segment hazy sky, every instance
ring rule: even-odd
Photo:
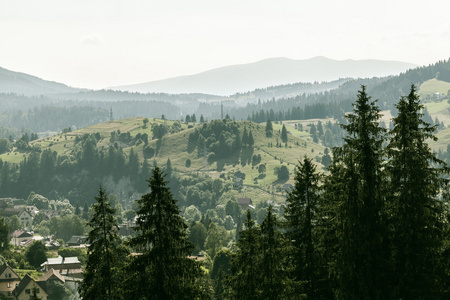
[[[253,62],[270,57],[286,57],[294,59],[306,59],[316,56],[324,56],[335,59],[378,59],[403,61],[423,65],[450,58],[450,2],[446,0],[417,1],[413,0],[308,0],[278,1],[220,0],[129,0],[125,1],[105,0],[28,0],[0,0],[0,67],[27,73],[76,87],[97,88],[143,82],[196,73],[223,66]]]

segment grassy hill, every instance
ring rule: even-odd
[[[422,98],[425,98],[433,95],[436,93],[438,93],[442,95],[447,95],[450,90],[450,83],[436,79],[432,79],[425,82],[420,86],[419,93]]]
[[[232,197],[251,197],[255,203],[264,200],[285,201],[282,186],[286,183],[293,183],[294,169],[299,160],[304,156],[314,157],[319,161],[324,152],[324,147],[313,142],[308,132],[295,130],[294,122],[285,122],[289,132],[287,146],[276,147],[277,142],[281,144],[281,124],[273,124],[274,130],[272,138],[267,138],[265,134],[265,124],[258,124],[248,121],[240,121],[236,123],[242,136],[245,127],[247,131],[252,131],[254,142],[254,155],[261,155],[261,161],[256,167],[251,164],[242,165],[226,159],[220,159],[212,164],[208,164],[204,156],[198,156],[198,151],[188,152],[188,142],[189,134],[204,125],[197,123],[186,124],[176,121],[170,121],[158,119],[150,119],[148,125],[144,127],[143,122],[144,118],[132,118],[102,123],[71,132],[63,133],[33,141],[29,144],[42,150],[49,149],[57,152],[58,156],[67,155],[74,155],[74,151],[77,146],[75,142],[76,138],[88,134],[99,134],[101,137],[97,145],[98,148],[106,148],[111,145],[110,138],[112,132],[130,133],[131,137],[146,133],[149,137],[148,145],[156,150],[156,155],[147,159],[151,165],[165,166],[169,158],[175,174],[179,176],[191,176],[199,174],[216,178],[221,177],[230,190],[223,196],[223,202]],[[173,128],[175,123],[179,131],[165,135],[161,140],[152,139],[152,127],[163,124],[168,128]],[[2,154],[0,159],[8,162],[17,163],[24,159],[29,153],[14,149],[10,152]],[[128,156],[132,148],[142,163],[144,159],[144,143],[137,145],[120,144],[124,152]],[[290,173],[290,180],[278,181],[274,172],[275,168],[283,165],[287,166]],[[240,171],[246,174],[243,188],[239,190],[232,189],[234,178],[234,173]],[[259,174],[258,169],[259,164],[266,164],[266,174]],[[189,158],[191,165],[187,167],[186,162]],[[218,164],[224,164],[223,169],[218,168]],[[323,166],[318,163],[320,170]]]

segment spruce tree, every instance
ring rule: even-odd
[[[126,295],[128,299],[194,299],[203,295],[200,283],[202,272],[198,263],[188,257],[196,247],[188,239],[187,230],[188,226],[180,215],[180,211],[164,178],[163,172],[156,166],[152,172],[152,176],[148,181],[151,192],[144,195],[138,200],[139,208],[137,212],[137,220],[135,229],[137,233],[130,241],[130,245],[139,253],[129,265],[129,289]]]
[[[287,275],[284,269],[284,263],[286,255],[286,248],[284,238],[278,227],[278,222],[276,216],[273,212],[273,208],[271,204],[268,208],[267,214],[260,227],[260,238],[261,263],[259,268],[262,275],[262,278],[259,291],[258,290],[259,299],[285,299],[285,293]]]
[[[112,207],[104,190],[100,187],[98,196],[95,197],[96,203],[93,204],[93,214],[88,224],[91,229],[88,235],[88,242],[90,245],[88,249],[88,256],[84,273],[84,278],[79,288],[80,294],[83,299],[120,299],[120,290],[121,280],[119,272],[123,261],[128,253],[121,244],[121,240],[118,234],[118,225],[115,216],[116,210]]]
[[[343,147],[334,149],[334,168],[340,168],[333,172],[332,176],[339,175],[333,181],[339,185],[335,191],[337,214],[337,225],[338,251],[336,268],[338,279],[338,299],[382,299],[385,285],[383,276],[386,252],[383,239],[385,235],[383,219],[384,203],[382,195],[383,179],[382,169],[383,155],[382,145],[384,138],[384,129],[379,126],[380,111],[376,104],[366,93],[364,85],[359,92],[357,101],[353,105],[355,110],[346,116],[348,124],[342,126],[347,132]]]
[[[265,132],[267,138],[268,138],[272,137],[273,133],[273,129],[272,122],[268,119],[266,123]]]
[[[291,243],[289,259],[291,268],[289,274],[294,283],[294,293],[306,293],[308,297],[317,298],[317,286],[318,276],[317,272],[318,266],[316,250],[317,239],[315,229],[317,222],[316,215],[319,195],[320,191],[319,182],[321,177],[316,171],[316,167],[311,160],[305,156],[303,162],[299,162],[294,180],[295,180],[294,189],[290,192],[286,201],[287,205],[285,212],[286,224],[286,234],[287,240]]]
[[[287,143],[288,139],[287,132],[287,130],[284,124],[283,123],[281,134],[281,140],[285,143]]]
[[[3,217],[0,217],[0,255],[4,250],[8,249],[10,240],[9,235],[9,229],[8,225]]]
[[[246,219],[244,223],[245,229],[239,233],[239,239],[236,244],[237,248],[237,251],[231,261],[231,269],[232,275],[230,279],[230,286],[233,299],[259,299],[257,293],[260,282],[261,274],[258,266],[260,263],[259,252],[259,233],[254,221],[249,210],[247,210]]]
[[[414,85],[412,85],[409,95],[401,98],[397,106],[398,116],[392,120],[394,125],[388,147],[388,156],[390,160],[388,165],[390,184],[390,202],[392,237],[392,260],[394,276],[392,284],[394,298],[399,299],[439,299],[441,287],[441,274],[439,258],[439,253],[442,249],[444,237],[444,218],[448,215],[443,203],[437,196],[444,183],[440,176],[445,170],[441,167],[445,164],[435,157],[426,141],[436,139],[433,132],[436,128],[423,120],[421,110],[424,106],[420,104]]]

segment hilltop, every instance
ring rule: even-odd
[[[58,161],[65,165],[64,161],[73,165],[75,173],[66,175],[58,174],[58,166],[52,180],[57,176],[60,182],[64,181],[61,176],[79,179],[77,174],[93,174],[93,165],[101,164],[102,158],[123,153],[123,160],[126,165],[133,155],[137,154],[141,170],[144,160],[151,166],[157,165],[165,169],[170,158],[172,170],[171,174],[182,180],[189,178],[202,178],[219,179],[225,189],[220,202],[233,197],[251,197],[255,203],[266,200],[284,201],[284,185],[293,183],[295,164],[305,155],[316,158],[319,168],[323,167],[320,162],[324,153],[324,147],[313,142],[305,123],[304,130],[297,130],[294,123],[286,123],[289,132],[287,144],[281,141],[281,124],[273,124],[273,137],[266,138],[265,125],[246,121],[217,120],[207,123],[188,123],[158,119],[149,119],[149,123],[144,127],[144,118],[140,117],[106,122],[81,129],[62,133],[30,142],[31,149],[27,151],[16,149],[0,155],[0,159],[5,162],[18,163],[26,159],[30,162],[33,148],[43,154],[50,151]],[[242,151],[219,154],[221,148],[230,146],[236,139],[231,132],[231,128],[237,135],[238,143],[243,143]],[[91,180],[105,186],[118,195],[122,192],[118,184],[113,184],[106,178]],[[84,163],[88,155],[90,140],[94,140],[96,151],[92,153],[92,157],[97,157],[99,162]],[[275,169],[286,166],[289,171],[289,178],[278,180]],[[245,174],[242,187],[233,187],[236,176],[240,172]],[[194,137],[200,133],[208,135],[203,142],[210,143],[208,148],[199,145],[199,139]],[[254,141],[251,149],[245,145],[244,134],[251,134]],[[121,180],[120,169],[107,174]],[[160,130],[166,130],[168,133],[159,138],[152,138]],[[83,194],[95,193],[95,185],[86,189]],[[74,190],[76,186],[65,186],[64,190]],[[265,170],[261,175],[259,165],[265,165]],[[135,177],[135,180],[140,180],[143,185],[146,178]],[[225,143],[219,147],[222,137],[223,135]],[[148,145],[145,141],[144,135],[148,135]],[[67,179],[67,184],[73,185],[74,183]],[[51,189],[59,189],[55,184]],[[126,170],[122,174],[128,174]],[[70,199],[70,192],[67,196]]]

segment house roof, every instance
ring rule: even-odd
[[[15,215],[19,215],[23,210],[24,209],[8,208],[8,207],[4,209],[1,214],[2,214],[2,216],[6,217],[10,217]]]
[[[252,202],[251,198],[238,198],[235,200],[239,203],[237,204],[244,205],[248,205],[252,204]]]
[[[46,293],[45,285],[42,284],[38,282],[36,282],[31,278],[29,274],[26,274],[22,280],[20,282],[18,286],[14,289],[13,293],[16,297],[19,296],[28,285],[31,281],[33,282],[39,287]]]
[[[0,278],[0,281],[13,281],[17,280],[17,278],[20,280],[20,276],[5,262],[1,267],[0,265],[0,275],[1,275],[8,269],[15,275],[18,277],[16,278]]]
[[[69,244],[81,244],[86,243],[87,239],[87,236],[72,236],[70,240],[66,243]]]
[[[71,264],[77,264],[77,263],[81,264],[77,257],[63,257],[59,256],[56,258],[48,258],[46,262],[42,263],[41,266],[50,265],[54,265]]]
[[[11,201],[14,206],[23,205],[27,205],[26,201],[23,199],[12,199]]]
[[[33,234],[24,230],[16,230],[10,234],[11,237],[16,238],[22,238],[33,237]]]
[[[44,282],[50,280],[59,280],[64,283],[65,281],[65,280],[61,274],[53,269],[52,267],[51,269],[44,274],[39,280],[39,282]]]

